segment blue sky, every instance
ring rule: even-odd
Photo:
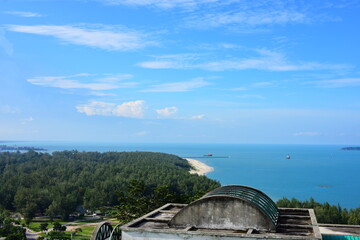
[[[16,140],[118,142],[256,143],[325,144],[360,144],[360,31],[360,1],[325,0],[321,1],[238,0],[12,0],[0,0],[0,140]]]

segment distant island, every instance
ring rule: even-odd
[[[345,148],[341,148],[341,150],[360,150],[360,147],[343,147]]]
[[[24,146],[14,146],[0,145],[0,151],[27,151],[31,150],[36,151],[46,151],[46,149],[36,147]]]

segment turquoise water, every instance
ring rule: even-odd
[[[231,184],[246,185],[260,189],[274,200],[284,197],[293,198],[304,200],[314,197],[316,201],[334,204],[339,204],[343,207],[350,208],[360,207],[360,151],[347,151],[341,150],[342,145],[256,145],[234,144],[134,144],[59,142],[3,142],[2,144],[10,145],[42,147],[50,151],[63,150],[94,151],[150,151],[170,153],[183,157],[193,157],[214,168],[216,170],[206,175],[211,178],[218,180],[222,185]],[[195,157],[211,153],[215,156],[229,156],[226,158],[195,158]],[[291,155],[291,159],[284,158],[287,154]]]

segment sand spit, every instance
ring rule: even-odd
[[[214,171],[214,168],[207,165],[197,160],[188,158],[185,158],[188,162],[194,169],[193,169],[189,171],[191,174],[197,174],[201,176],[213,171]]]

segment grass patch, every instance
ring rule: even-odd
[[[83,240],[88,240],[90,239],[93,232],[95,228],[95,226],[84,226],[86,227],[81,227],[82,231],[83,232],[77,232],[75,233],[77,234],[72,236],[72,239]],[[63,236],[71,240],[71,234],[74,234],[75,232],[76,231],[65,231],[64,233],[65,235]],[[41,233],[40,236],[46,237],[46,235],[45,233]]]
[[[97,220],[93,220],[83,221],[76,222],[72,225],[79,225],[88,224],[100,222],[105,221],[103,220],[95,219]]]
[[[57,221],[57,220],[53,220],[51,223],[49,218],[43,218],[41,219],[33,219],[33,220],[27,227],[33,231],[38,232],[40,232],[40,225],[43,223],[48,223],[48,228],[52,228],[53,227],[53,223]],[[72,222],[70,221],[59,221],[58,222],[62,225],[63,225],[67,223]],[[23,220],[22,219],[21,224],[25,224],[25,221]]]

